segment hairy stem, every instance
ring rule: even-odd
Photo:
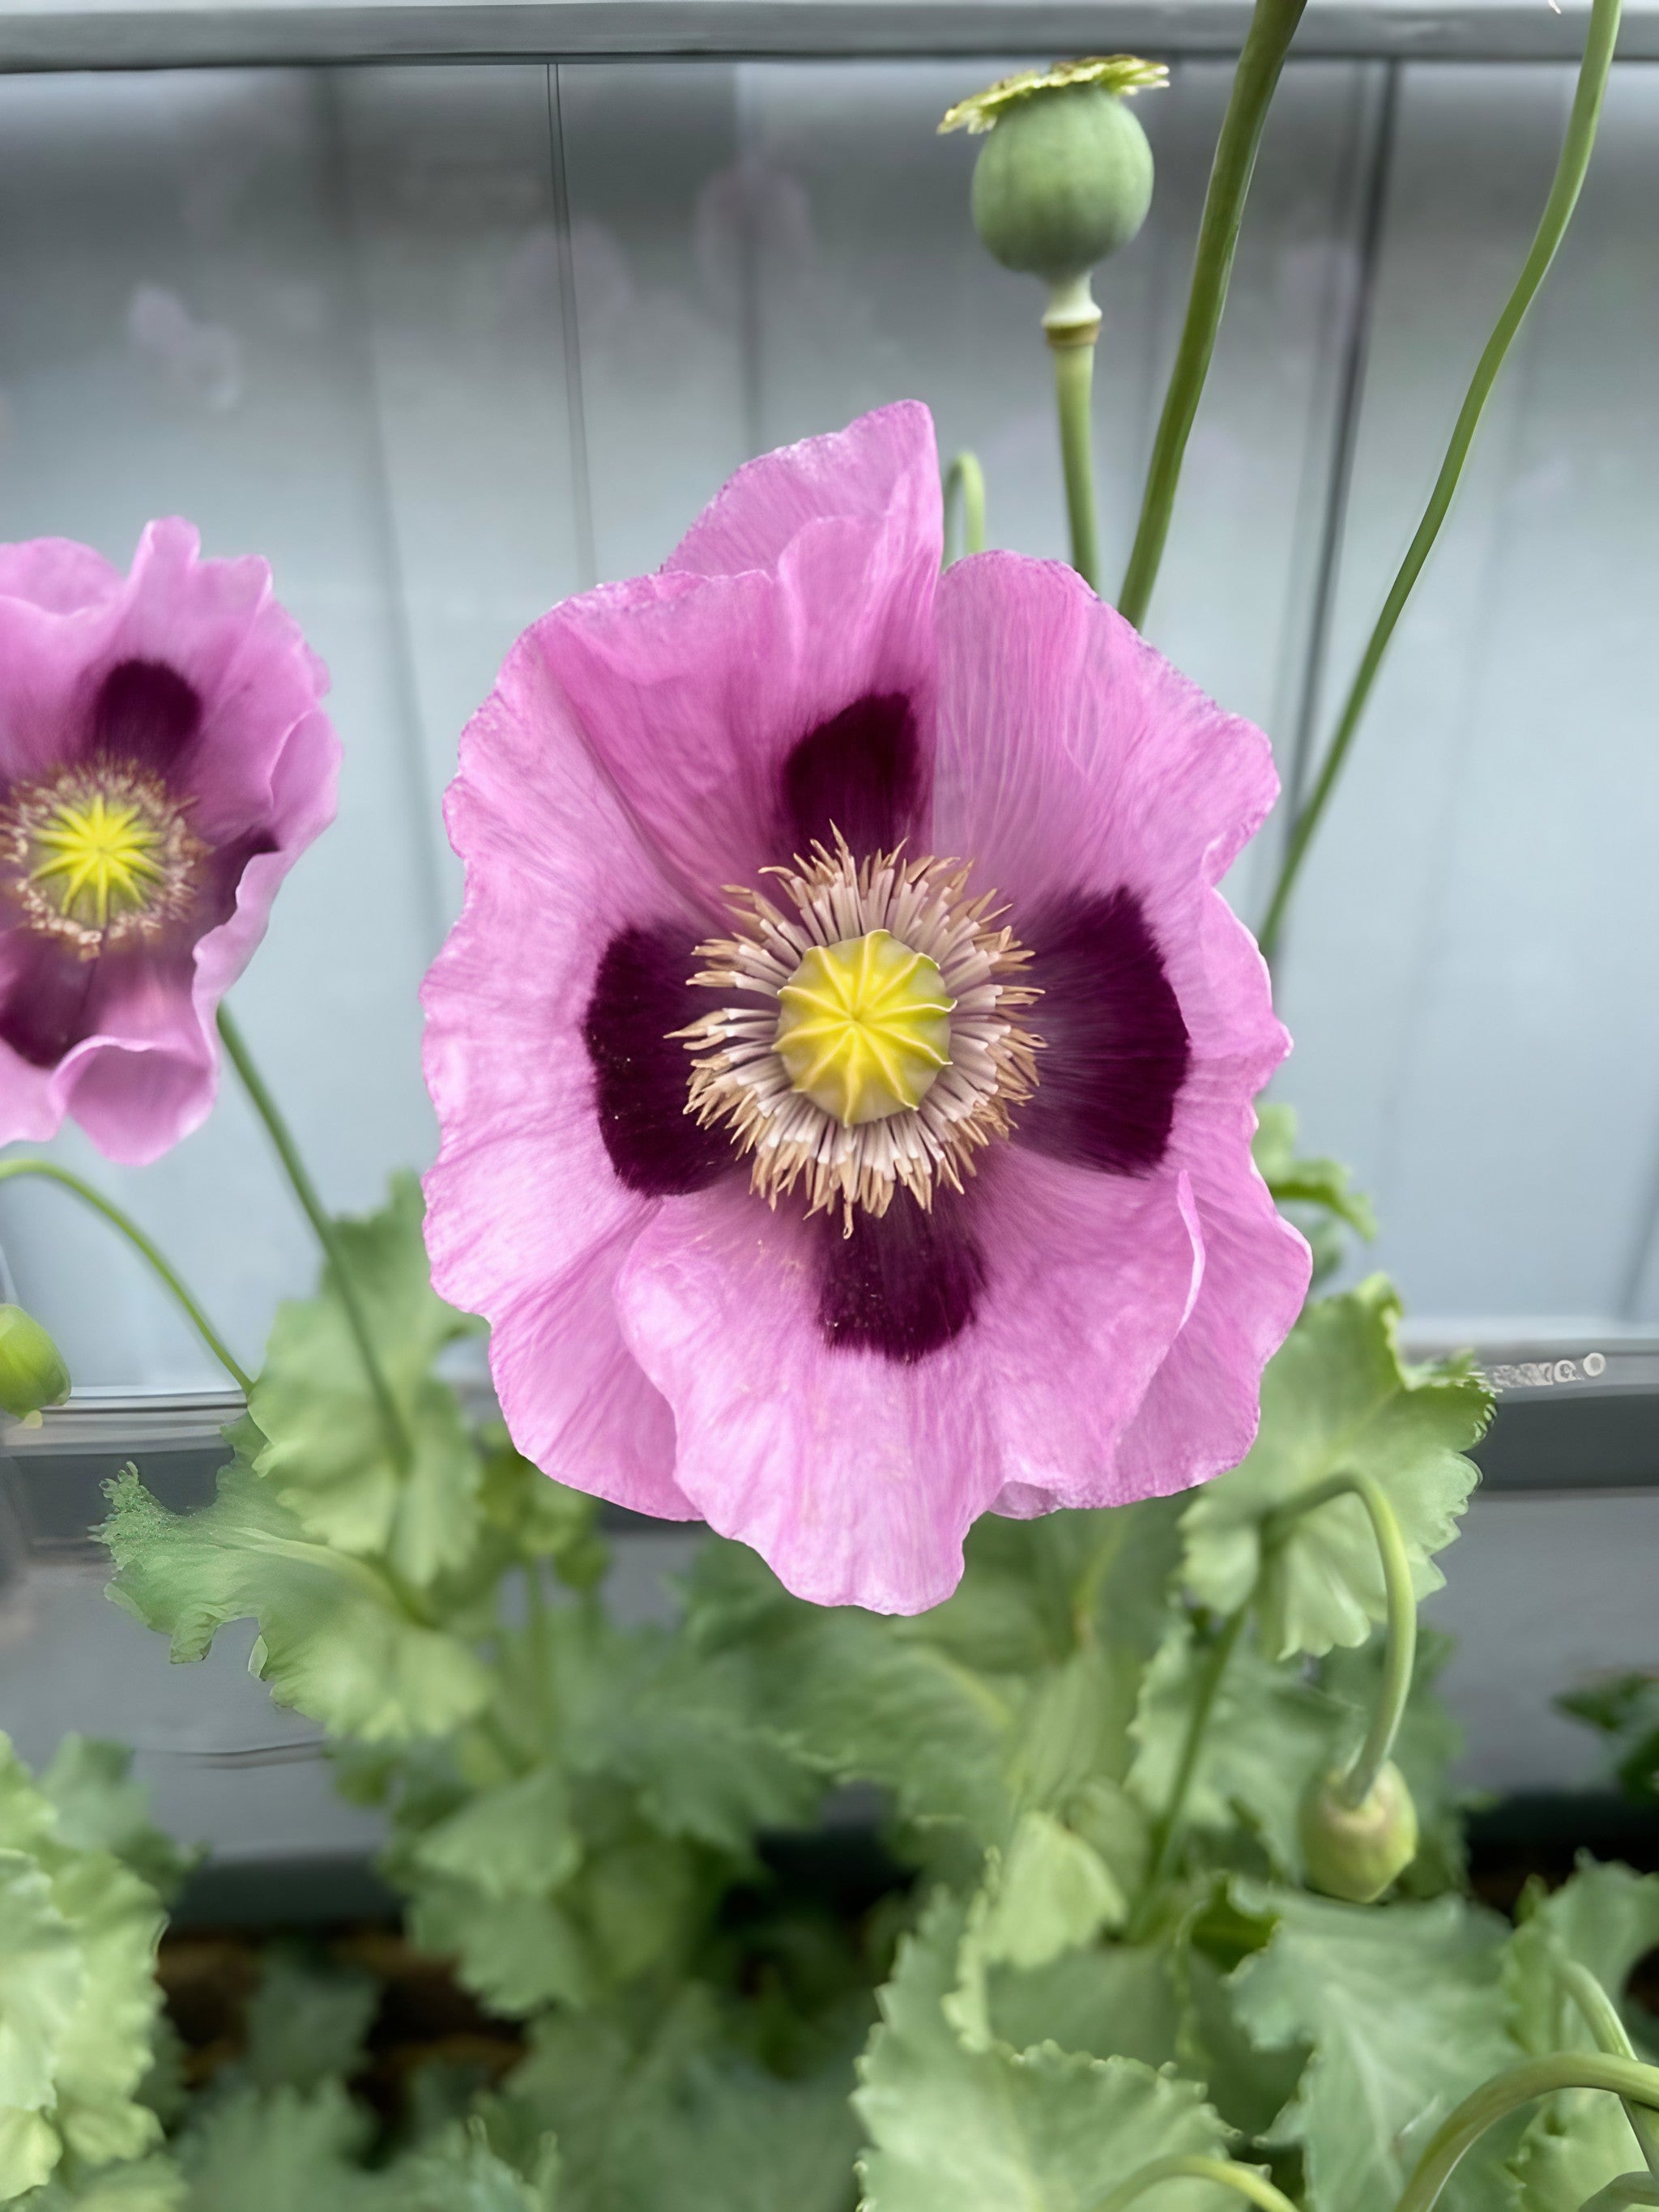
[[[1165,546],[1184,455],[1211,362],[1227,294],[1245,204],[1270,102],[1306,0],[1256,0],[1218,137],[1203,210],[1185,319],[1154,442],[1134,541],[1119,596],[1120,611],[1139,629],[1143,625]]]
[[[1592,0],[1590,23],[1572,108],[1550,193],[1522,271],[1478,362],[1423,516],[1388,593],[1346,698],[1314,789],[1297,814],[1260,934],[1262,954],[1271,961],[1279,948],[1286,909],[1312,840],[1327,811],[1394,633],[1446,518],[1486,404],[1511,343],[1567,230],[1591,156],[1619,28],[1621,0]]]
[[[55,1164],[41,1160],[22,1159],[0,1163],[0,1181],[29,1176],[51,1181],[69,1190],[113,1226],[142,1256],[170,1293],[210,1352],[245,1395],[252,1388],[252,1379],[239,1364],[179,1274],[146,1232],[119,1207],[79,1176]]]
[[[1411,1568],[1398,1521],[1388,1498],[1373,1478],[1358,1473],[1340,1474],[1278,1510],[1269,1519],[1263,1539],[1269,1543],[1281,1537],[1292,1520],[1339,1497],[1353,1495],[1364,1505],[1375,1534],[1384,1582],[1386,1644],[1382,1679],[1364,1742],[1337,1790],[1340,1800],[1352,1809],[1368,1798],[1390,1756],[1409,1697],[1414,1667],[1418,1620]]]
[[[268,1133],[301,1208],[315,1232],[343,1309],[374,1401],[389,1452],[399,1471],[406,1473],[415,1460],[412,1437],[393,1399],[369,1330],[366,1314],[340,1241],[337,1226],[324,1208],[289,1128],[253,1062],[240,1032],[227,1006],[220,1005],[217,1024],[227,1051]]]
[[[1201,1753],[1204,1738],[1228,1664],[1243,1629],[1249,1609],[1248,1602],[1227,1619],[1212,1648],[1199,1683],[1170,1797],[1157,1825],[1150,1869],[1127,1936],[1132,1942],[1146,1933],[1159,1889],[1172,1867],[1184,1830],[1186,1804]]]
[[[1559,2053],[1512,2068],[1474,2092],[1454,2110],[1427,2144],[1395,2208],[1395,2212],[1431,2212],[1457,2163],[1488,2129],[1527,2103],[1564,2089],[1594,2089],[1610,2093],[1650,2111],[1659,2110],[1659,2069],[1601,2053]]]
[[[958,556],[953,550],[954,526],[959,510],[962,526],[962,551],[972,556],[986,550],[986,489],[983,471],[976,455],[965,450],[954,457],[946,472],[944,487],[945,566],[949,567]]]
[[[1121,2212],[1145,2192],[1163,2181],[1187,2179],[1206,2181],[1231,2190],[1266,2212],[1297,2212],[1297,2208],[1258,2170],[1237,2162],[1194,2154],[1171,2154],[1148,2163],[1093,2206],[1093,2212]]]
[[[1580,1962],[1559,1955],[1553,1963],[1565,1993],[1574,2002],[1603,2053],[1633,2060],[1637,2054],[1614,2001],[1598,1978]],[[1626,2100],[1626,2114],[1651,2176],[1659,2177],[1659,2127],[1644,2109]]]

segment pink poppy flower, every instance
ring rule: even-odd
[[[440,1291],[491,1322],[495,1382],[519,1449],[557,1478],[647,1514],[705,1519],[751,1545],[805,1598],[914,1613],[955,1587],[965,1529],[986,1509],[1019,1516],[1176,1492],[1237,1462],[1255,1432],[1260,1371],[1299,1310],[1310,1261],[1251,1164],[1252,1098],[1286,1049],[1260,955],[1214,887],[1277,789],[1266,739],[1205,699],[1064,567],[996,553],[940,571],[939,464],[927,410],[903,404],[745,467],[719,495],[660,573],[567,601],[527,631],[465,735],[447,820],[467,871],[465,911],[427,981],[427,1073],[443,1137],[428,1185],[428,1239]]]
[[[339,744],[318,705],[326,675],[271,593],[270,571],[261,559],[200,560],[196,531],[173,519],[147,526],[126,578],[93,550],[61,539],[0,546],[0,1141],[47,1139],[71,1115],[109,1158],[134,1165],[154,1160],[206,1118],[217,1085],[216,1006],[258,947],[279,881],[334,815]]]

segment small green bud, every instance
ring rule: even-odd
[[[1113,57],[1007,78],[950,111],[940,128],[990,134],[975,166],[971,192],[974,222],[988,250],[1004,265],[1059,284],[1080,277],[1138,234],[1151,205],[1153,159],[1145,132],[1126,102],[1126,94],[1164,82],[1162,69],[1124,57]]]
[[[41,1408],[63,1404],[70,1394],[70,1377],[54,1341],[26,1310],[13,1304],[0,1304],[0,1407],[30,1427],[41,1425]]]
[[[1391,1761],[1383,1767],[1370,1794],[1355,1808],[1345,1803],[1340,1790],[1343,1777],[1336,1770],[1316,1778],[1304,1794],[1297,1817],[1299,1835],[1311,1886],[1328,1895],[1360,1905],[1379,1899],[1416,1856],[1419,1841],[1418,1815],[1408,1788],[1398,1768]]]

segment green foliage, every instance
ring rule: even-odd
[[[1613,1776],[1621,1790],[1638,1803],[1659,1803],[1659,1673],[1637,1670],[1601,1677],[1556,1700],[1562,1712],[1592,1727],[1603,1736],[1613,1762]]]
[[[1411,1370],[1401,1364],[1395,1341],[1400,1302],[1384,1278],[1374,1277],[1355,1291],[1310,1306],[1263,1377],[1261,1432],[1243,1464],[1197,1492],[1183,1519],[1187,1586],[1203,1604],[1227,1613],[1254,1598],[1261,1616],[1264,1650],[1275,1659],[1363,1643],[1384,1613],[1384,1588],[1375,1536],[1360,1499],[1346,1494],[1293,1516],[1285,1510],[1333,1478],[1358,1473],[1373,1478],[1385,1492],[1400,1523],[1419,1599],[1444,1583],[1431,1555],[1450,1541],[1478,1474],[1462,1453],[1480,1437],[1491,1413],[1491,1395],[1466,1367]]]
[[[1570,1960],[1589,1970],[1616,2006],[1623,2000],[1633,1967],[1659,1945],[1659,1875],[1639,1875],[1620,1864],[1599,1865],[1583,1857],[1571,1879],[1552,1894],[1534,1887],[1522,1899],[1519,1924],[1509,1947],[1504,1975],[1512,2033],[1522,2049],[1535,2057],[1560,2050],[1591,2051],[1599,2048],[1596,2037],[1561,1979],[1559,1964]],[[1512,2162],[1519,2212],[1573,2212],[1616,2178],[1643,2165],[1642,2153],[1621,2107],[1614,2099],[1589,2092],[1569,2091],[1544,2100],[1528,2118]]]
[[[1059,1513],[1029,1524],[985,1519],[969,1534],[963,1583],[946,1603],[917,1620],[890,1621],[850,1609],[817,1613],[789,1599],[760,1562],[735,1546],[709,1544],[698,1562],[689,1594],[691,1633],[703,1649],[730,1653],[754,1681],[758,1716],[805,1759],[838,1779],[874,1782],[890,1791],[899,1819],[930,1848],[966,1846],[971,1871],[984,1848],[1008,1849],[1028,1812],[1048,1813],[1090,1844],[1118,1887],[1137,1875],[1145,1849],[1144,1820],[1122,1790],[1133,1751],[1129,1735],[1143,1669],[1164,1630],[1168,1589],[1177,1559],[1176,1504],[1157,1501],[1111,1513]]]
[[[279,1704],[292,1705],[338,1733],[374,1743],[448,1731],[476,1712],[489,1696],[489,1679],[476,1652],[457,1634],[420,1616],[383,1567],[313,1540],[246,1460],[239,1456],[222,1473],[215,1504],[194,1515],[173,1515],[153,1498],[131,1468],[110,1487],[111,1515],[101,1533],[117,1566],[110,1593],[141,1621],[171,1636],[174,1660],[204,1657],[219,1629],[233,1619],[252,1616],[261,1632],[252,1664]]]
[[[902,1949],[896,1972],[882,1996],[882,2021],[860,2065],[856,2105],[872,2144],[861,2164],[866,2212],[933,2212],[947,2204],[963,2212],[1001,2212],[1013,2204],[1043,2212],[1079,2212],[1141,2165],[1169,2154],[1227,2155],[1228,2133],[1197,2087],[1122,2057],[1099,2060],[1044,2042],[1022,2051],[996,2041],[976,2046],[963,2039],[950,2014],[966,1918],[958,1903],[940,1895]],[[1189,2212],[1218,2212],[1227,2198],[1211,2184],[1185,2182],[1164,2191],[1159,2201]]]
[[[1659,1928],[1654,1886],[1618,1869],[1587,1869],[1514,1934],[1466,1898],[1453,1729],[1432,1687],[1444,1645],[1426,1634],[1395,1756],[1422,1814],[1422,1845],[1391,1905],[1351,1907],[1307,1896],[1297,1804],[1358,1743],[1379,1690],[1382,1587],[1370,1523],[1352,1498],[1294,1510],[1333,1475],[1368,1474],[1394,1504],[1421,1591],[1467,1498],[1487,1396],[1463,1370],[1409,1370],[1398,1359],[1394,1295],[1379,1281],[1312,1307],[1268,1373],[1260,1440],[1242,1468],[1189,1498],[976,1527],[957,1595],[915,1620],[801,1605],[742,1547],[705,1540],[672,1625],[623,1627],[607,1607],[595,1508],[531,1468],[495,1420],[474,1428],[434,1364],[465,1324],[428,1291],[416,1188],[404,1179],[383,1213],[343,1228],[344,1249],[412,1455],[384,1424],[335,1285],[284,1311],[212,1505],[173,1516],[130,1473],[111,1489],[114,1595],[191,1660],[234,1619],[258,1624],[252,1664],[277,1697],[323,1723],[342,1789],[386,1814],[385,1873],[404,1897],[407,1931],[497,2014],[524,2022],[526,2057],[493,2088],[459,2057],[427,2066],[389,2129],[364,2098],[385,2075],[366,2051],[381,1994],[362,1972],[277,1950],[247,2007],[244,2048],[192,2099],[164,2094],[148,1960],[166,1887],[186,1865],[149,1826],[118,1748],[71,1741],[38,1788],[0,1786],[0,2162],[51,2212],[1085,2212],[1151,2160],[1193,2154],[1266,2162],[1307,2212],[1387,2212],[1419,2148],[1458,2095],[1519,2057],[1571,2038],[1551,1961],[1571,1954],[1619,1986]],[[1614,2101],[1559,2095],[1504,2127],[1458,2168],[1449,2212],[1571,2212],[1630,2160]],[[878,1903],[813,1905],[777,1878],[783,1846],[845,1784],[875,1787],[891,1854]],[[1370,1215],[1331,1163],[1295,1162],[1286,1125],[1268,1122],[1258,1151],[1281,1200],[1364,1231]],[[1212,2181],[1163,2182],[1156,2212],[1223,2212]]]
[[[184,1850],[149,1820],[147,1791],[131,1778],[131,1751],[119,1743],[70,1734],[64,1738],[38,1785],[56,1808],[56,1832],[60,1841],[76,1849],[108,1850],[166,1900],[170,1902],[201,1853]]]
[[[1237,1908],[1274,1923],[1270,1941],[1237,1968],[1232,1984],[1236,2017],[1258,2050],[1305,2046],[1312,2051],[1297,2090],[1273,2125],[1274,2138],[1301,2148],[1310,2212],[1389,2212],[1432,2126],[1464,2094],[1516,2059],[1501,1984],[1505,1930],[1496,1917],[1455,1897],[1378,1910],[1240,1882],[1232,1893]],[[1476,2169],[1466,2163],[1460,2184],[1467,2187]]]
[[[350,2075],[361,2063],[365,2039],[380,2002],[380,1988],[368,1973],[310,1960],[290,1949],[275,1946],[266,1955],[261,1982],[247,2004],[245,2027],[246,2046],[238,2069],[241,2077],[260,2090],[287,2087],[307,2093],[319,2088],[333,2075]]]
[[[560,2160],[558,2212],[851,2212],[853,2160],[858,2141],[848,2103],[849,2051],[803,2075],[787,2079],[755,2062],[734,2038],[732,2014],[706,1989],[691,1984],[662,2008],[617,2006],[579,2022],[556,2014],[540,2022],[531,2054],[489,2118],[492,2138],[521,2162],[525,2144],[556,2140]]]
[[[444,1304],[432,1290],[422,1237],[423,1200],[413,1174],[394,1176],[388,1206],[364,1221],[338,1221],[337,1233],[392,1400],[414,1450],[411,1463],[401,1466],[337,1289],[328,1273],[314,1297],[280,1307],[248,1410],[264,1442],[253,1460],[256,1470],[307,1536],[353,1556],[374,1556],[397,1577],[422,1588],[466,1563],[479,1534],[481,1473],[478,1456],[454,1394],[431,1370],[443,1347],[477,1325]]]
[[[151,1966],[165,1917],[156,1892],[95,1838],[101,1820],[131,1841],[143,1824],[129,1800],[117,1816],[111,1798],[87,1781],[84,1747],[71,1748],[56,1769],[70,1809],[67,1813],[29,1777],[7,1741],[0,1736],[0,2202],[39,2188],[64,2165],[81,2171],[141,2156],[160,2138],[159,2123],[137,2094],[152,2061],[152,2034],[160,2002]]]
[[[1265,1866],[1292,1881],[1303,1874],[1297,1814],[1304,1790],[1313,1773],[1328,1765],[1352,1729],[1351,1711],[1317,1687],[1267,1662],[1253,1644],[1244,1639],[1232,1653],[1217,1693],[1186,1801],[1188,1826],[1200,1850],[1212,1863]],[[1169,1802],[1210,1655],[1185,1616],[1176,1615],[1144,1679],[1133,1729],[1136,1753],[1129,1788],[1152,1814]]]

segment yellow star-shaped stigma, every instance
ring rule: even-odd
[[[781,988],[775,1049],[795,1089],[848,1128],[915,1109],[950,1061],[951,999],[934,961],[911,950],[883,928],[808,951],[788,983]]]
[[[36,857],[28,878],[52,898],[64,915],[100,932],[122,914],[143,912],[166,879],[161,832],[140,805],[94,789],[73,798],[63,797],[33,833]]]

